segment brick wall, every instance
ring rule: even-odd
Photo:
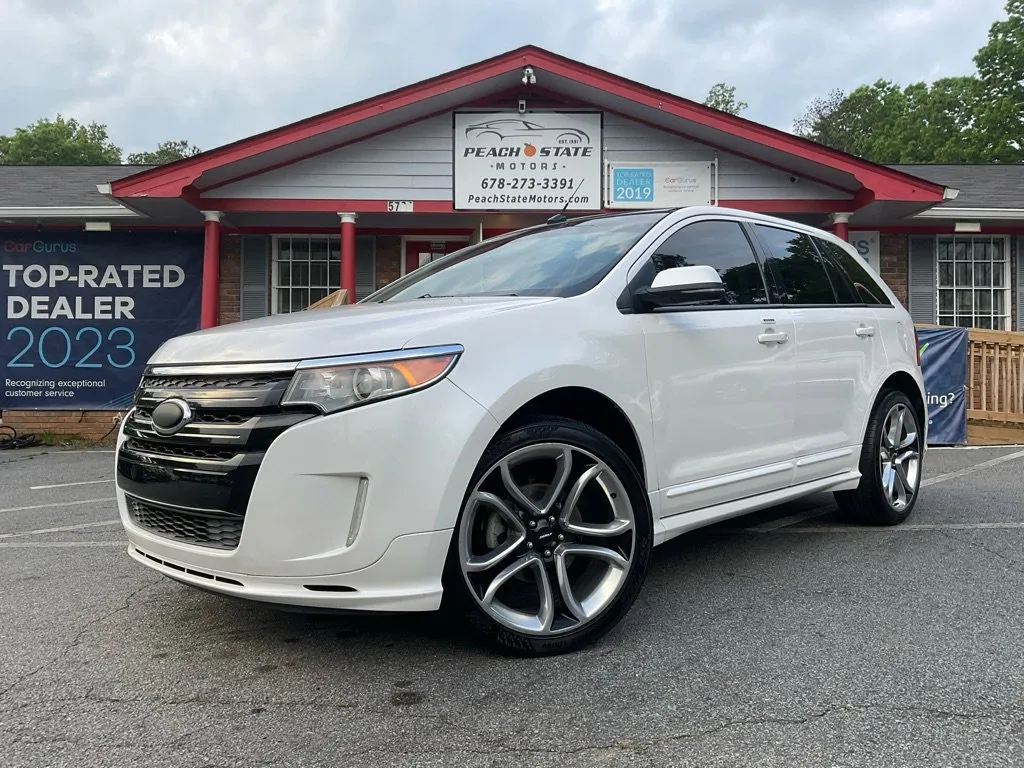
[[[905,307],[909,307],[908,290],[908,239],[906,235],[881,234],[880,239],[880,274],[882,278]]]
[[[395,236],[379,236],[376,243],[376,288],[379,289],[401,277],[401,237]]]
[[[116,435],[113,418],[121,413],[117,411],[55,411],[49,410],[27,411],[16,411],[8,410],[3,412],[3,424],[12,427],[21,435],[32,433],[39,435],[48,434],[63,436],[76,436],[95,441],[110,433],[108,440],[112,441]]]
[[[240,318],[241,245],[241,239],[236,236],[226,236],[222,235],[220,243],[220,282],[218,324],[221,325],[238,322]]]

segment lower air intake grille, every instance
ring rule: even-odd
[[[134,523],[144,529],[160,536],[191,544],[220,549],[233,549],[237,547],[240,539],[244,517],[220,513],[204,513],[161,505],[157,505],[129,496],[127,500],[129,515]]]

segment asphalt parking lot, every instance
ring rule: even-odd
[[[1024,764],[1024,449],[932,450],[927,459],[925,488],[912,518],[898,530],[851,527],[837,518],[829,496],[774,509],[685,536],[659,548],[645,590],[627,619],[599,644],[574,656],[519,661],[495,655],[432,616],[358,618],[298,615],[206,595],[157,576],[128,558],[113,505],[111,452],[0,452],[0,753],[5,768],[17,766],[481,766],[887,766],[1019,766]]]

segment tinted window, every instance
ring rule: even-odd
[[[826,248],[827,242],[819,238],[812,238],[817,248],[819,257],[821,260],[839,304],[863,304],[862,300],[858,298],[851,282],[834,258],[832,252]]]
[[[428,297],[502,295],[569,297],[580,294],[595,286],[645,233],[664,216],[665,212],[647,213],[584,218],[533,228],[464,248],[432,262],[364,299],[368,302],[402,301]]]
[[[768,265],[774,278],[781,302],[788,304],[836,304],[836,298],[827,274],[810,237],[804,234],[779,228],[756,225],[758,231],[765,243],[769,253]]]
[[[739,223],[725,221],[704,221],[685,226],[662,243],[651,258],[656,270],[684,266],[712,266],[717,270],[725,286],[726,293],[723,303],[737,305],[766,304],[767,299],[763,278],[753,250]]]
[[[828,241],[820,240],[819,245],[823,254],[828,254],[847,277],[856,293],[858,303],[875,304],[890,304],[889,300],[879,287],[877,282],[863,264],[841,247]]]

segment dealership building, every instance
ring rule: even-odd
[[[341,287],[357,300],[434,258],[500,233],[539,223],[565,207],[567,215],[708,203],[771,214],[827,229],[853,242],[921,324],[1024,331],[1024,169],[1016,165],[878,165],[529,45],[466,67],[163,166],[0,166],[0,296],[5,314],[0,353],[4,387],[0,392],[3,421],[21,431],[69,433],[98,437],[110,431],[113,417],[127,409],[146,358],[168,335],[303,309]]]

